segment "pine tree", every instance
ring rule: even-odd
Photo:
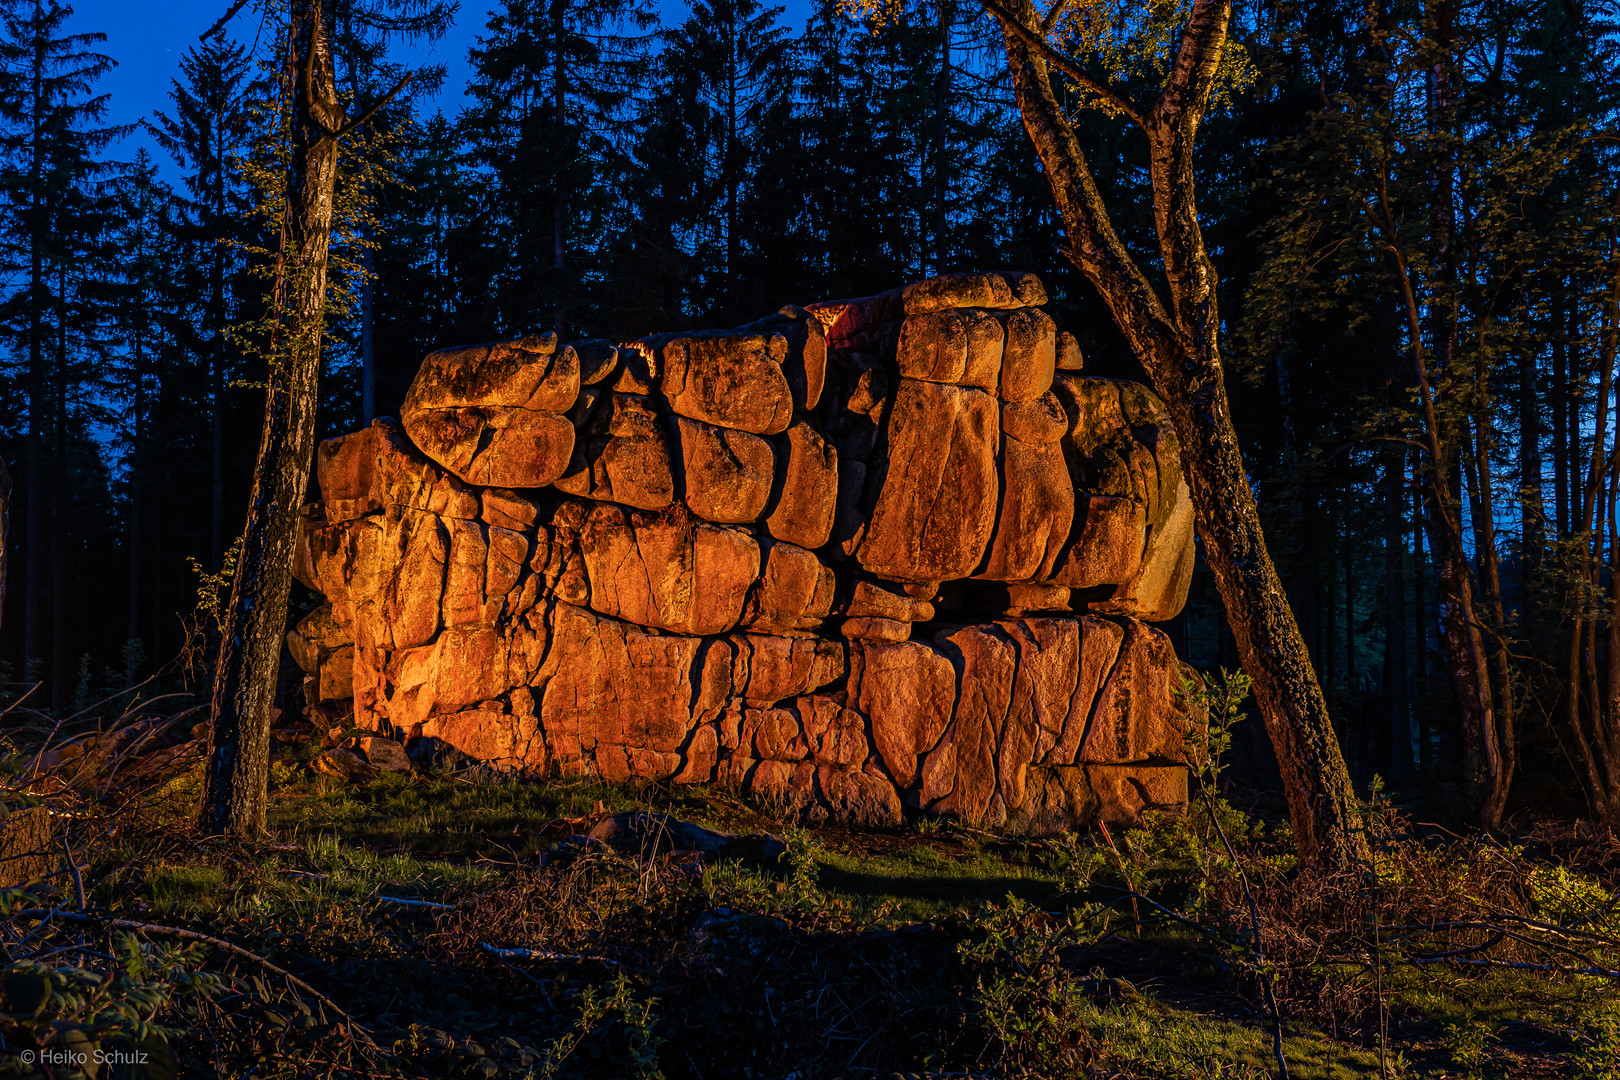
[[[156,606],[157,597],[142,595],[150,549],[155,547],[149,538],[148,505],[157,491],[148,474],[156,444],[152,434],[153,412],[173,367],[180,332],[191,327],[183,291],[191,280],[179,202],[171,188],[159,179],[156,164],[143,147],[117,183],[118,210],[113,245],[120,257],[105,282],[121,381],[109,396],[121,410],[120,434],[124,452],[125,551],[128,567],[125,644],[135,643],[141,655],[156,656],[156,641],[141,646],[145,625],[141,619],[143,606]],[[171,443],[164,446],[166,456],[175,456],[181,448]]]
[[[186,344],[201,361],[210,392],[211,462],[208,566],[217,573],[226,547],[226,433],[235,356],[227,334],[242,301],[233,287],[241,278],[243,231],[249,197],[234,162],[243,149],[253,109],[249,56],[242,46],[218,35],[189,49],[181,61],[181,79],[172,82],[169,94],[174,114],[157,113],[151,128],[160,144],[184,172],[185,217],[177,233],[194,248],[198,258],[182,264],[188,275],[184,291],[201,299],[195,326],[186,333]]]
[[[546,325],[562,333],[593,327],[606,300],[601,294],[610,243],[629,223],[630,104],[644,77],[653,16],[646,0],[504,0],[494,10],[470,57],[473,73],[467,90],[473,102],[461,120],[468,161],[478,172],[480,191],[466,270],[469,295],[485,298],[479,321],[492,333],[514,336]]]
[[[0,330],[26,358],[27,452],[25,469],[24,662],[25,678],[45,669],[46,596],[53,598],[50,631],[53,642],[60,647],[65,627],[62,559],[70,377],[68,366],[73,298],[68,283],[87,240],[77,232],[97,212],[90,186],[105,169],[94,156],[123,130],[102,124],[108,100],[92,88],[115,62],[91,49],[106,40],[103,34],[66,34],[63,27],[72,10],[50,0],[16,0],[0,14],[0,188],[7,195],[0,228],[11,268],[26,282],[0,305]],[[49,664],[53,700],[60,704],[65,692],[66,657],[54,651]]]

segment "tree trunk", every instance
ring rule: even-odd
[[[66,291],[65,273],[60,261],[57,268],[56,318],[53,375],[51,397],[53,409],[50,524],[51,626],[50,698],[53,709],[62,710],[67,704],[68,657],[66,647],[66,600],[67,578],[63,559],[66,545],[65,524],[68,497],[66,457],[67,404]]]
[[[226,545],[224,530],[225,411],[227,406],[227,310],[225,294],[225,264],[227,248],[222,241],[226,219],[226,149],[222,123],[215,122],[214,129],[216,141],[213,151],[213,172],[211,196],[214,242],[209,258],[209,377],[212,399],[211,436],[210,541],[209,564],[213,572],[219,573]]]
[[[370,244],[373,238],[369,221],[362,225],[363,245],[360,254],[362,269],[360,288],[360,349],[362,372],[362,423],[369,427],[376,414],[376,370],[374,340],[375,320],[375,254]]]
[[[142,475],[144,464],[143,450],[144,388],[144,339],[145,297],[142,293],[132,354],[132,387],[131,450],[129,470],[128,569],[128,587],[126,631],[126,643],[139,638],[139,607],[141,556],[141,512],[143,492]]]
[[[1405,473],[1404,452],[1398,448],[1384,451],[1384,589],[1385,638],[1383,679],[1388,710],[1388,727],[1390,743],[1389,774],[1392,783],[1403,785],[1412,778],[1412,732],[1409,702],[1405,594],[1403,568],[1405,544],[1404,515],[1404,491]]]
[[[936,0],[936,16],[941,48],[940,70],[935,85],[934,178],[933,206],[934,274],[943,274],[947,265],[948,192],[949,126],[950,96],[953,84],[952,57],[952,23],[949,0]]]
[[[1199,533],[1230,623],[1244,671],[1250,676],[1280,768],[1301,863],[1322,870],[1364,865],[1370,856],[1358,805],[1308,651],[1264,542],[1256,504],[1233,426],[1217,342],[1216,279],[1196,218],[1193,156],[1196,132],[1223,51],[1231,18],[1230,0],[1194,0],[1166,88],[1149,112],[1125,112],[1148,135],[1158,246],[1170,295],[1169,309],[1119,240],[1068,117],[1051,85],[1042,20],[1031,0],[1003,6],[991,0],[991,9],[1000,19],[1016,96],[1025,128],[1041,160],[1070,244],[1065,253],[1097,289],[1173,417]],[[1093,82],[1093,88],[1111,96],[1106,86]]]
[[[209,754],[200,818],[205,831],[249,838],[263,833],[266,808],[270,715],[286,624],[297,519],[308,485],[315,439],[315,421],[326,293],[326,277],[338,156],[336,133],[344,119],[336,91],[329,32],[318,0],[293,0],[284,85],[291,114],[291,151],[276,280],[273,350],[264,419],[241,550],[234,575],[213,690]]]
[[[3,458],[0,458],[0,626],[4,625],[4,618],[9,546],[9,513],[13,489],[11,477]]]
[[[29,247],[28,362],[28,425],[25,466],[26,487],[23,680],[37,679],[41,663],[44,542],[44,432],[47,414],[47,385],[46,360],[43,348],[43,315],[47,301],[45,285],[46,209],[41,188],[44,178],[44,150],[43,55],[39,48],[34,49],[31,96],[33,133],[31,141]]]
[[[1616,484],[1620,482],[1620,416],[1616,417],[1615,445],[1607,457],[1601,452],[1608,436],[1609,396],[1615,382],[1615,364],[1620,361],[1620,282],[1614,283],[1606,297],[1601,318],[1599,351],[1600,377],[1592,452],[1585,484],[1586,517],[1580,522],[1583,563],[1577,570],[1586,591],[1594,597],[1602,590],[1607,594],[1602,610],[1583,610],[1597,605],[1589,601],[1572,624],[1567,645],[1565,679],[1565,713],[1575,752],[1575,764],[1595,817],[1606,822],[1620,821],[1620,546],[1620,524],[1615,521]],[[1605,677],[1600,688],[1597,622],[1605,621]],[[1598,496],[1607,486],[1606,520],[1596,519]],[[1607,590],[1603,590],[1605,538],[1609,545]],[[1610,235],[1611,259],[1620,247],[1620,238]]]
[[[566,263],[566,230],[567,203],[564,186],[565,169],[558,168],[553,171],[553,268],[555,275],[556,314],[554,320],[554,330],[560,338],[564,335],[566,301],[562,271]],[[566,18],[569,0],[552,0],[551,8],[553,55],[553,109],[555,128],[558,139],[565,138],[566,129]]]
[[[1520,558],[1525,600],[1521,620],[1521,633],[1525,640],[1535,644],[1537,640],[1533,613],[1541,602],[1541,571],[1546,544],[1546,528],[1543,492],[1543,465],[1540,447],[1541,426],[1539,396],[1540,381],[1532,351],[1525,349],[1521,362],[1519,393],[1519,476],[1521,513]]]

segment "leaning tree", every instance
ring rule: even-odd
[[[1219,345],[1216,273],[1200,228],[1195,170],[1196,133],[1214,94],[1229,85],[1237,65],[1229,48],[1231,0],[1191,0],[1180,10],[1164,4],[1125,14],[1095,0],[1055,0],[1043,11],[1030,0],[982,0],[1000,25],[1018,110],[1045,172],[1069,242],[1063,252],[1098,291],[1174,419],[1199,531],[1245,672],[1250,676],[1279,763],[1301,862],[1328,870],[1366,862],[1368,850],[1359,809],[1307,647],[1268,552],[1231,415]],[[1116,231],[1076,129],[1077,104],[1090,113],[1129,123],[1146,139],[1160,289]],[[1156,82],[1151,102],[1136,101],[1128,86]],[[1054,88],[1054,71],[1069,84]]]

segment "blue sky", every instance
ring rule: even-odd
[[[79,0],[69,24],[75,32],[101,32],[108,36],[102,50],[119,64],[102,82],[101,88],[111,96],[109,118],[114,123],[131,123],[168,106],[167,94],[171,81],[178,75],[180,58],[229,7],[229,0],[164,0],[151,6],[135,0]],[[463,0],[455,27],[436,44],[412,51],[423,63],[442,62],[450,69],[445,88],[435,104],[453,113],[459,107],[464,79],[457,70],[464,66],[466,53],[486,22],[489,5],[485,0]],[[230,27],[236,37],[250,41],[257,17],[245,12]],[[113,152],[119,156],[132,153],[134,145],[151,145],[148,140],[136,134]]]
[[[111,97],[109,119],[113,124],[135,122],[168,105],[167,92],[186,50],[229,9],[230,0],[160,0],[156,5],[134,0],[78,0],[68,26],[75,32],[101,32],[108,36],[102,50],[119,64],[100,84]],[[448,77],[438,99],[426,105],[425,113],[440,109],[453,116],[462,106],[466,53],[486,24],[491,0],[462,0],[454,28],[433,45],[398,53],[401,59],[417,58],[421,63],[444,63]],[[786,21],[797,31],[809,8],[808,0],[785,0]],[[250,41],[258,17],[249,11],[237,17],[230,28],[237,38]],[[132,156],[137,145],[152,146],[150,139],[139,131],[111,150],[116,158]],[[665,22],[677,22],[687,11],[685,0],[659,0]],[[169,161],[158,154],[165,169]]]

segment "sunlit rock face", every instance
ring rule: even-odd
[[[1184,602],[1193,562],[1192,514],[1173,429],[1161,402],[1139,384],[1082,377],[1078,350],[1041,309],[1045,290],[1032,274],[942,276],[862,300],[793,307],[738,329],[561,344],[552,335],[437,352],[424,360],[400,417],[322,444],[317,460],[320,500],[304,507],[297,576],[328,601],[288,635],[312,709],[424,748],[432,739],[501,768],[736,786],[757,797],[823,808],[856,823],[897,824],[907,811],[951,815],[974,824],[1042,831],[1184,803],[1182,667],[1166,637],[1146,623],[1175,616]]]

